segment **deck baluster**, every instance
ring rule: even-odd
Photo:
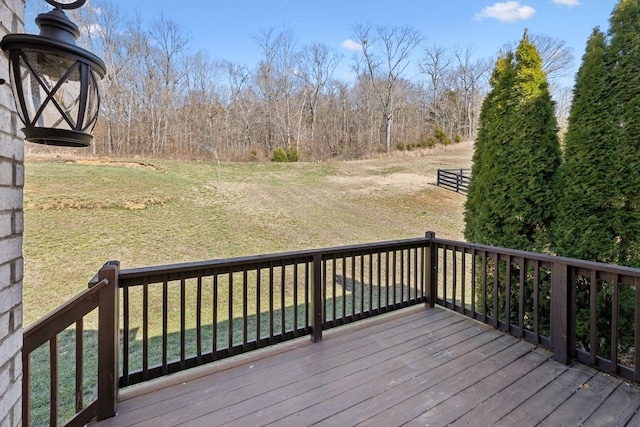
[[[321,254],[316,254],[313,256],[312,287],[312,326],[312,342],[318,342],[322,340],[322,324],[323,300],[322,296],[323,292],[323,285],[322,268],[323,262]]]

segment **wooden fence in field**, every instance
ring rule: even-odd
[[[468,186],[471,176],[471,169],[462,169],[438,169],[437,174],[437,185],[457,192],[467,194]]]

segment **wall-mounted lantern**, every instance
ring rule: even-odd
[[[65,15],[64,10],[80,8],[87,0],[81,0],[70,2],[45,1],[56,8],[45,14],[39,14],[35,21],[40,29],[40,35],[20,34],[8,34],[0,42],[0,46],[9,60],[9,72],[11,84],[19,115],[25,126],[23,130],[27,141],[50,145],[82,147],[88,146],[92,138],[91,132],[97,120],[100,100],[99,83],[106,73],[106,66],[100,58],[88,51],[77,46],[76,41],[80,34],[78,27]]]

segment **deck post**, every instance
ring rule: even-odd
[[[635,323],[634,346],[635,344],[634,359],[634,380],[640,384],[640,351],[637,349],[640,349],[640,277],[635,277],[635,310],[636,316]]]
[[[312,332],[311,339],[314,343],[322,340],[322,327],[323,329],[322,320],[322,254],[316,253],[313,257],[312,282],[312,315],[311,324]]]
[[[435,232],[431,231],[427,231],[424,238],[428,239],[429,243],[426,248],[426,269],[425,267],[427,281],[426,292],[426,303],[428,308],[434,308],[437,294],[437,247],[433,239],[435,239]]]
[[[99,280],[108,279],[109,283],[100,293],[98,297],[99,312],[98,341],[98,398],[97,419],[102,420],[116,415],[119,372],[118,356],[119,352],[118,300],[119,290],[118,285],[119,261],[108,261],[100,270],[98,274]]]
[[[571,301],[569,273],[567,264],[555,262],[552,269],[551,300],[551,328],[550,335],[554,356],[554,360],[566,364],[570,362],[571,349],[570,348],[571,339],[570,332],[570,301]]]

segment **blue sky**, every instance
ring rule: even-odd
[[[182,2],[173,0],[111,0],[133,16],[138,11],[146,25],[163,15],[179,24],[192,37],[191,49],[208,51],[212,59],[224,59],[252,67],[260,60],[260,52],[253,38],[263,29],[287,27],[292,30],[300,46],[320,41],[345,55],[339,72],[346,73],[353,52],[343,46],[352,36],[353,24],[412,26],[423,34],[427,44],[450,48],[454,46],[473,47],[478,58],[496,58],[500,48],[506,43],[519,41],[526,27],[530,34],[541,34],[564,40],[573,49],[577,68],[592,29],[597,26],[606,32],[609,26],[608,20],[618,0],[530,0],[508,1],[484,0],[259,0],[191,0]]]

